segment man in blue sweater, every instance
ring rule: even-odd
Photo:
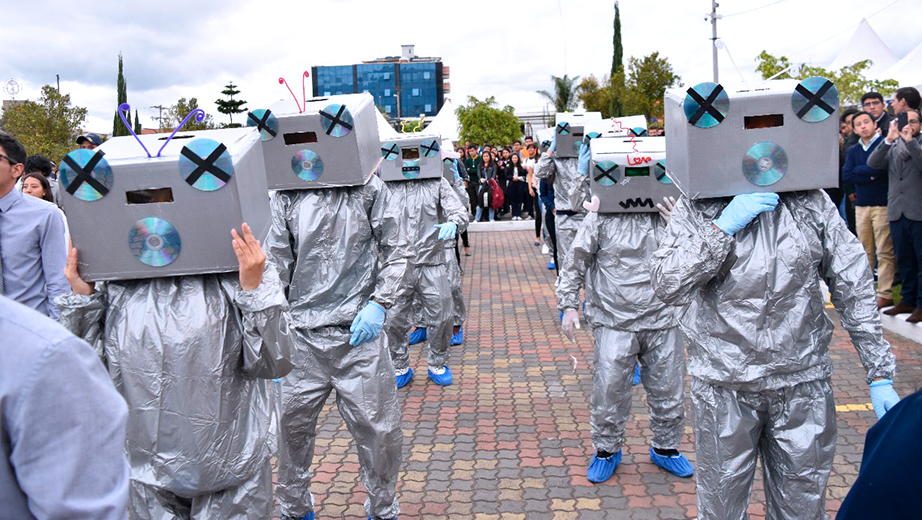
[[[895,272],[895,262],[887,212],[888,182],[887,171],[871,168],[867,163],[867,159],[880,144],[882,140],[872,115],[866,112],[858,112],[852,119],[853,132],[859,136],[859,142],[848,149],[842,172],[842,182],[854,184],[856,191],[856,224],[858,236],[867,254],[870,266],[874,267],[876,251],[878,276],[877,303],[878,309],[893,305],[892,288]]]

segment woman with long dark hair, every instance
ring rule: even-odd
[[[511,208],[513,221],[518,221],[522,220],[522,207],[525,197],[526,181],[528,173],[522,162],[519,154],[511,154],[506,167],[505,175],[508,180],[508,184],[506,192]]]
[[[22,177],[22,193],[36,197],[51,203],[55,203],[50,183],[46,177],[39,173],[32,172],[27,174]]]
[[[495,179],[497,175],[497,167],[494,156],[490,153],[485,152],[478,167],[479,184],[477,194],[477,203],[474,220],[479,222],[483,213],[483,209],[487,208],[490,223],[494,221],[494,210],[491,206],[492,200],[492,193],[491,186],[489,181]]]

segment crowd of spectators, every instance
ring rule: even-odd
[[[840,119],[840,152],[841,190],[829,190],[830,196],[839,207],[841,214],[864,246],[870,264],[875,270],[877,281],[877,305],[888,315],[910,314],[906,321],[913,323],[922,322],[922,308],[917,308],[920,279],[922,256],[922,205],[919,201],[922,194],[922,149],[920,145],[920,93],[913,86],[897,89],[889,108],[880,92],[869,92],[862,96],[860,107],[844,109]],[[901,288],[897,306],[892,288],[900,284]]]

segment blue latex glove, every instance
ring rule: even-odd
[[[589,139],[584,139],[581,143],[579,152],[578,165],[578,173],[583,176],[588,175],[591,155],[590,152]]]
[[[384,307],[373,301],[369,301],[367,305],[357,314],[350,328],[352,335],[350,341],[350,345],[357,346],[372,340],[380,334],[385,320],[385,311]]]
[[[712,223],[729,235],[733,235],[742,229],[761,213],[774,210],[778,203],[779,197],[777,193],[750,193],[735,196],[724,209],[719,217]]]
[[[873,407],[878,419],[881,419],[887,411],[888,411],[900,401],[898,394],[893,390],[892,379],[881,379],[870,383],[870,395]]]
[[[451,162],[450,171],[451,171],[453,175],[453,179],[457,181],[457,180],[461,178],[458,168],[458,162],[459,161],[455,160]]]
[[[553,134],[551,145],[549,149],[549,151],[554,153],[556,152],[557,132],[556,128],[555,127]]]
[[[440,240],[444,240],[451,239],[455,238],[457,231],[457,224],[450,221],[445,223],[441,224],[434,225],[433,227],[439,229],[438,238]]]

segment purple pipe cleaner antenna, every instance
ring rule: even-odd
[[[304,108],[305,111],[306,109],[306,80],[309,76],[309,72],[308,71],[304,71],[302,78],[302,100]]]
[[[201,108],[197,108],[191,112],[186,116],[172,133],[163,145],[158,152],[157,157],[160,157],[162,151],[168,144],[172,140],[175,135],[188,121],[191,117],[195,116],[196,121],[201,122],[203,121],[206,115],[205,111]]]
[[[124,103],[119,106],[118,113],[125,126],[138,142],[144,150],[148,157],[152,157],[150,153],[146,147],[137,135],[132,127],[128,122],[124,114],[126,112],[130,112],[131,107],[128,103]]]

